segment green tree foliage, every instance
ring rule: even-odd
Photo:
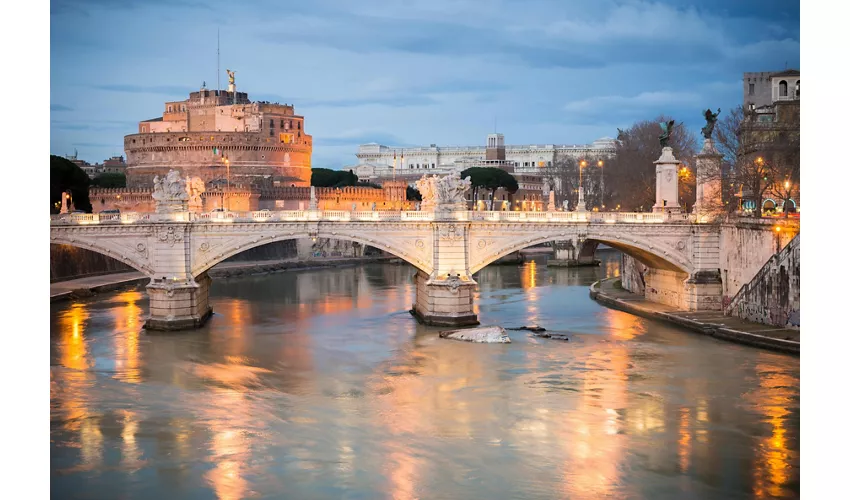
[[[422,201],[422,197],[420,192],[417,189],[407,185],[406,192],[406,197],[407,201]]]
[[[126,187],[126,178],[124,174],[120,173],[104,173],[99,176],[91,180],[91,187],[110,188],[122,188]]]
[[[358,178],[351,170],[347,171],[334,170],[322,168],[312,168],[311,186],[320,187],[338,187],[355,186],[358,182]]]
[[[82,210],[89,213],[93,210],[88,195],[90,180],[86,173],[78,166],[66,159],[55,155],[50,155],[50,191],[51,213],[59,213],[63,192],[70,191],[74,207],[78,210]]]
[[[504,170],[493,167],[472,167],[462,171],[460,177],[463,179],[470,176],[473,192],[473,200],[477,200],[478,188],[483,188],[489,190],[491,199],[498,188],[504,188],[508,193],[512,194],[516,192],[519,188],[517,181],[513,176]]]

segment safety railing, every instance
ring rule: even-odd
[[[464,211],[444,212],[404,211],[356,211],[334,210],[319,211],[303,210],[277,211],[261,210],[252,211],[177,212],[164,214],[127,212],[123,213],[82,214],[78,213],[51,215],[51,224],[89,224],[118,223],[125,224],[159,222],[220,223],[273,222],[304,222],[313,221],[340,222],[351,221],[374,222],[427,221],[439,220],[450,221],[511,222],[536,223],[612,223],[641,224],[689,222],[689,214],[681,213],[581,212]]]

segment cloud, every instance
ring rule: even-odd
[[[118,1],[114,0],[51,0],[50,5],[50,11],[51,15],[56,15],[77,14],[87,16],[93,11],[108,9],[121,10],[132,10],[153,7],[159,8],[166,7],[177,7],[208,10],[212,8],[207,3],[183,0],[122,0]]]
[[[571,102],[564,106],[565,110],[571,113],[596,115],[602,113],[610,112],[611,110],[630,111],[649,109],[658,109],[668,106],[682,106],[695,105],[700,102],[701,96],[694,92],[658,91],[653,92],[644,92],[634,96],[627,96],[617,95],[593,97]]]
[[[72,146],[78,147],[95,148],[123,148],[123,144],[109,143],[87,142],[73,142]]]
[[[73,108],[64,105],[58,104],[51,104],[50,107],[50,111],[52,112],[73,111]]]
[[[359,145],[369,143],[376,143],[385,145],[402,146],[410,147],[412,145],[406,144],[398,136],[379,130],[372,131],[355,129],[344,132],[335,136],[314,136],[314,144],[325,146],[342,146]]]
[[[127,84],[101,84],[90,86],[95,89],[115,92],[138,93],[181,96],[182,99],[192,90],[188,87],[176,86],[150,86]]]

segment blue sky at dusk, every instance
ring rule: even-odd
[[[396,145],[481,145],[496,121],[508,144],[583,144],[664,112],[696,130],[703,124],[701,111],[708,107],[728,110],[742,102],[742,72],[800,68],[800,2],[777,0],[741,0],[655,2],[591,0],[485,0],[331,1],[325,0],[228,2],[184,0],[52,0],[51,5],[51,153],[63,155],[78,150],[80,157],[93,163],[123,152],[123,136],[137,131],[137,122],[161,115],[164,101],[184,99],[205,81],[210,89],[216,86],[216,29],[221,28],[221,83],[226,87],[225,67],[236,71],[236,85],[252,99],[294,104],[314,139],[313,166],[335,168],[355,164],[357,145],[368,142]]]

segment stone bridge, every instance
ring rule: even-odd
[[[201,325],[210,316],[208,270],[228,257],[257,246],[288,239],[327,238],[353,241],[389,252],[419,269],[415,277],[417,296],[412,311],[425,323],[440,325],[462,325],[478,323],[473,304],[476,272],[501,257],[529,246],[552,241],[571,241],[578,249],[587,242],[607,244],[637,258],[654,271],[656,289],[669,289],[669,293],[684,294],[689,309],[720,309],[718,262],[719,230],[716,225],[694,224],[686,214],[651,213],[543,212],[472,212],[464,210],[395,212],[383,211],[354,212],[306,210],[286,211],[138,214],[67,214],[51,217],[51,243],[66,244],[89,249],[115,258],[149,276],[150,315],[146,327],[154,329],[182,329]]]
[[[270,212],[199,212],[200,196],[195,182],[172,170],[165,179],[155,178],[153,195],[158,213],[100,214],[61,214],[51,219],[51,242],[81,247],[111,256],[149,276],[150,316],[145,326],[152,329],[179,329],[200,326],[210,315],[208,270],[228,257],[257,246],[288,239],[321,238],[349,240],[384,250],[415,266],[416,301],[411,310],[422,322],[437,325],[466,325],[478,323],[474,306],[475,274],[491,262],[526,247],[553,241],[569,241],[579,254],[591,252],[600,241],[635,258],[649,267],[644,276],[647,297],[691,310],[721,310],[723,289],[720,274],[720,227],[712,223],[710,204],[720,202],[719,176],[704,175],[719,170],[719,156],[708,138],[697,160],[697,201],[693,215],[682,213],[678,205],[678,161],[667,146],[656,164],[656,202],[653,213],[587,212],[583,204],[583,189],[579,188],[579,211],[555,211],[553,201],[547,212],[498,212],[468,211],[466,197],[471,182],[454,173],[444,177],[426,176],[416,183],[424,201],[418,211],[320,211],[313,193],[309,210]]]

